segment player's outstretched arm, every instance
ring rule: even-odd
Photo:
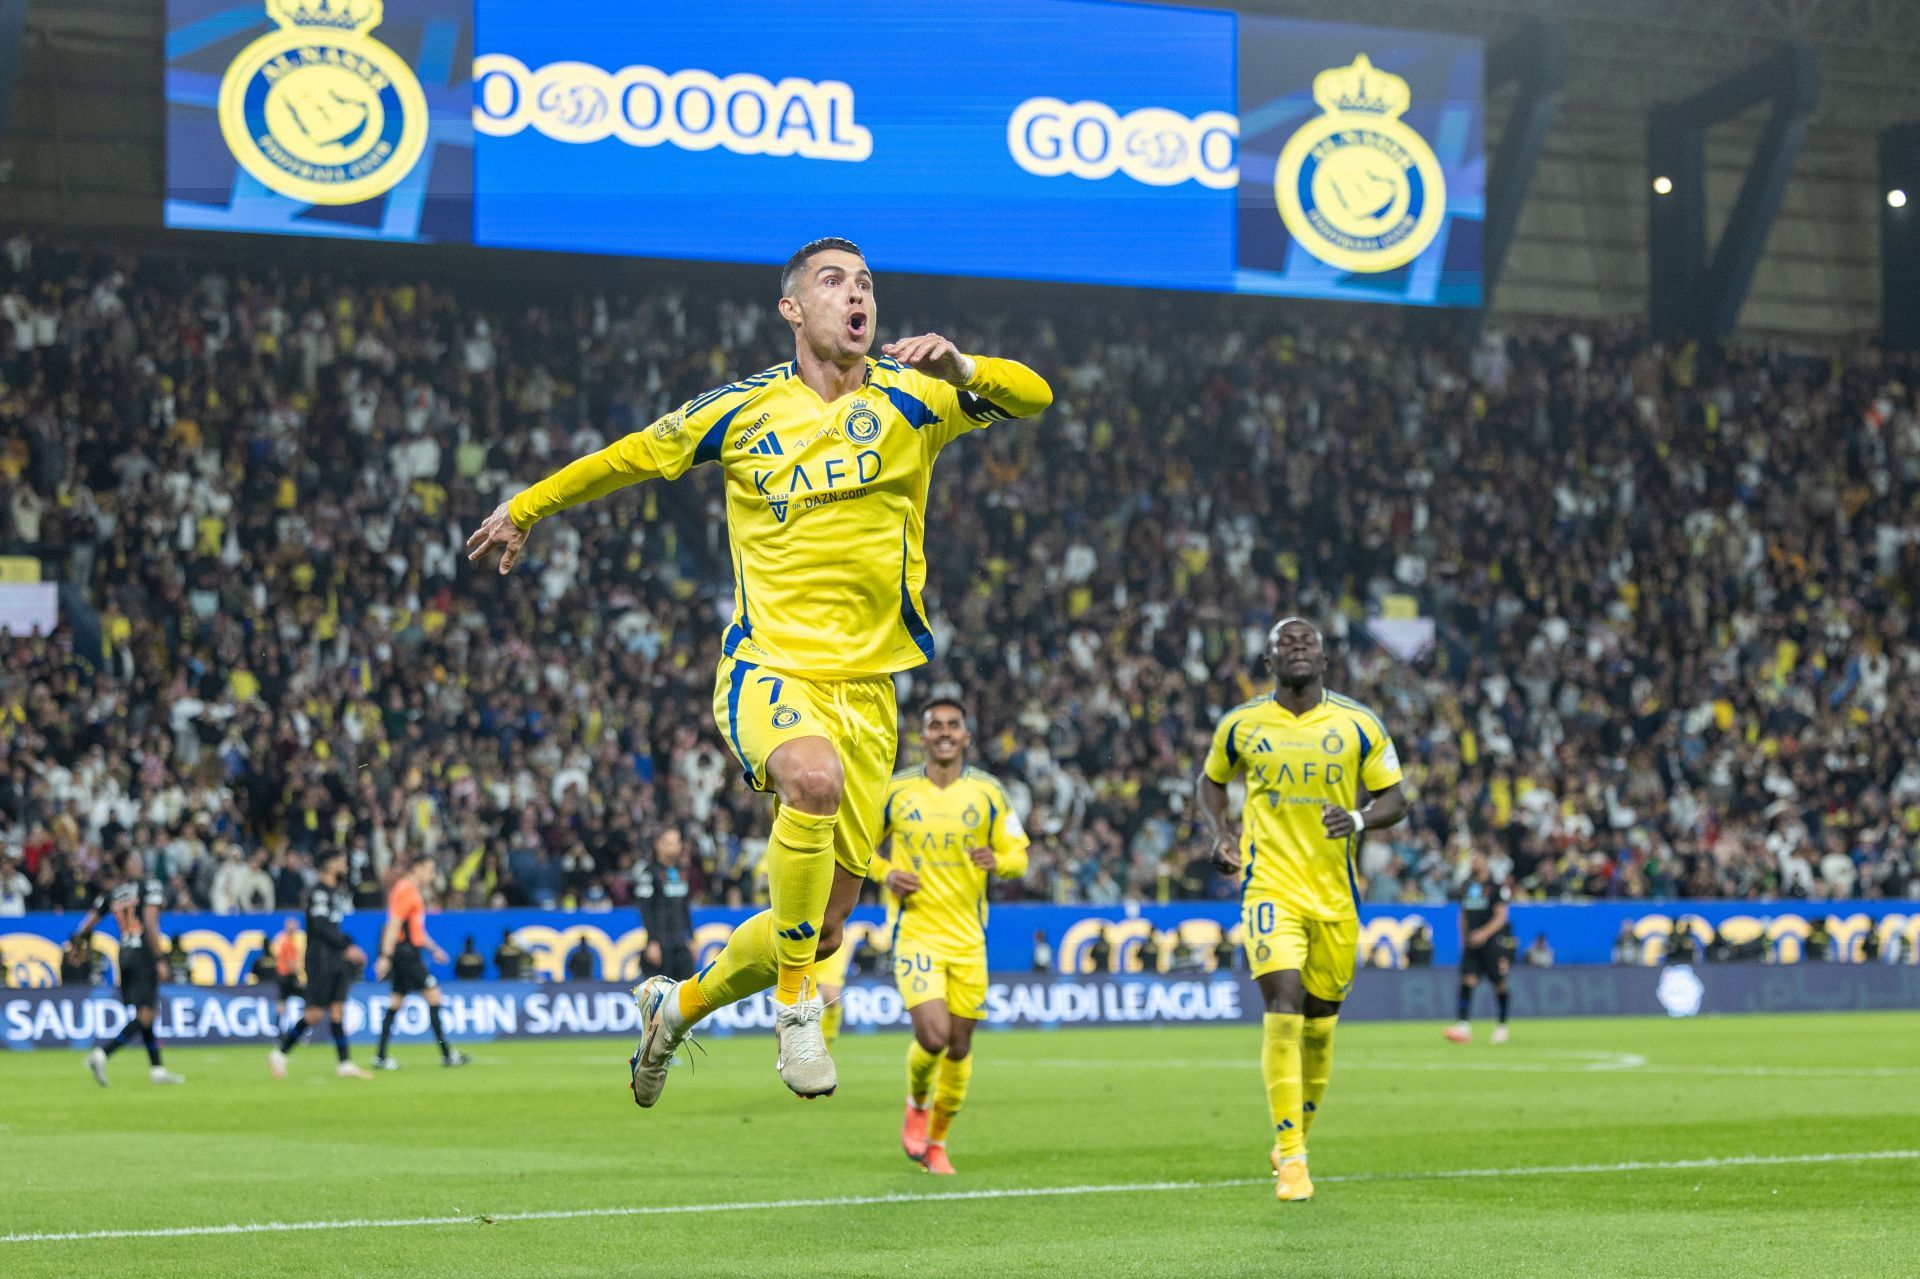
[[[604,449],[578,459],[498,506],[467,541],[470,562],[482,563],[497,550],[500,554],[499,573],[509,573],[530,537],[533,525],[541,518],[580,503],[596,499],[635,483],[664,474],[646,437],[679,418],[678,412],[644,432],[632,433]]]
[[[882,345],[883,353],[908,367],[951,384],[962,392],[962,408],[977,419],[990,417],[1023,418],[1038,414],[1052,404],[1053,393],[1047,381],[1028,366],[1010,359],[962,354],[948,338],[930,333]]]

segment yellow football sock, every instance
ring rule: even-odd
[[[771,931],[772,912],[762,911],[744,921],[734,929],[721,953],[695,980],[681,983],[678,989],[680,1014],[690,1026],[715,1009],[734,1003],[774,984],[776,972],[776,960]]]
[[[789,805],[780,805],[769,833],[767,858],[773,939],[777,963],[775,1001],[784,1004],[795,1004],[814,963],[821,928],[830,895],[834,872],[833,837],[838,815],[818,815],[801,812]]]
[[[830,1051],[835,1044],[841,1027],[844,1005],[836,999],[825,1006],[821,1024],[824,1041]]]
[[[1301,1070],[1303,1101],[1302,1126],[1303,1138],[1310,1130],[1317,1115],[1328,1084],[1333,1051],[1333,1036],[1339,1018],[1335,1016],[1304,1019],[1301,1036]]]
[[[950,1057],[942,1059],[936,1080],[933,1109],[928,1128],[928,1140],[933,1143],[944,1142],[952,1120],[963,1106],[972,1071],[973,1061],[971,1054],[956,1061]]]
[[[684,1024],[690,1026],[696,1023],[713,1010],[700,988],[699,981],[695,980],[680,982],[676,990],[678,1012]]]
[[[1263,1048],[1261,1062],[1277,1142],[1282,1158],[1301,1154],[1304,1148],[1301,1041],[1304,1017],[1300,1014],[1268,1014],[1264,1016]]]
[[[930,1052],[923,1048],[917,1040],[910,1041],[907,1057],[907,1081],[909,1098],[916,1107],[925,1108],[931,1090],[936,1069],[943,1058],[943,1053]]]

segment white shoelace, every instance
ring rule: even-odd
[[[783,1052],[795,1064],[809,1064],[825,1057],[824,1038],[819,1028],[824,1009],[816,995],[797,1000],[795,1004],[783,1007],[777,1017],[777,1022],[784,1032],[781,1038]]]

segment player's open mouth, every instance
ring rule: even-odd
[[[847,323],[848,332],[856,338],[865,336],[867,330],[867,315],[861,311],[853,311],[849,316]]]

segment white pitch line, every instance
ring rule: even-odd
[[[1204,1181],[1170,1181],[815,1198],[465,1214],[394,1219],[348,1219],[328,1221],[231,1223],[202,1226],[0,1235],[0,1244],[80,1242],[119,1239],[162,1239],[359,1229],[379,1229],[510,1222],[705,1214],[809,1208],[843,1208],[884,1205],[1208,1190],[1270,1184],[1271,1176]],[[1607,1174],[1791,1165],[1920,1160],[1920,1149],[1778,1155],[1748,1155],[1664,1161],[1626,1161],[1617,1163],[1340,1174],[1315,1177],[1317,1183],[1395,1182]]]
[[[1607,1054],[1570,1058],[1564,1061],[1469,1059],[1459,1057],[1437,1060],[1357,1058],[1343,1059],[1339,1069],[1384,1071],[1534,1073],[1579,1073],[1627,1071],[1642,1075],[1860,1078],[1920,1078],[1920,1067],[1717,1065],[1658,1065],[1637,1054]],[[1258,1060],[1250,1056],[1210,1059],[1155,1059],[1149,1060],[1049,1058],[1023,1059],[1021,1065],[1097,1071],[1112,1069],[1219,1069],[1247,1072],[1259,1070]]]

